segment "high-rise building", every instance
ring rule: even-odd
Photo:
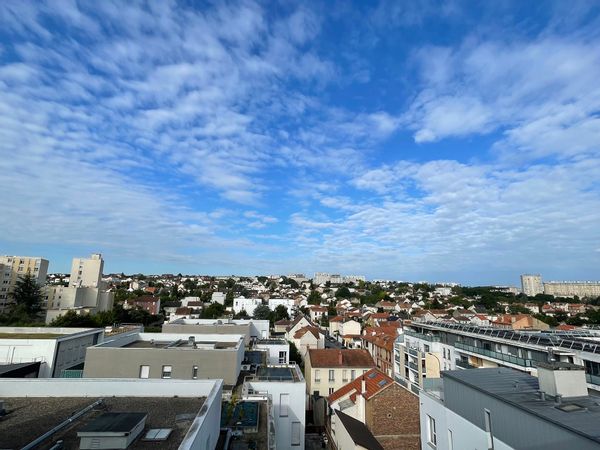
[[[74,258],[72,262],[71,273],[69,285],[71,287],[100,287],[103,270],[103,266],[104,262],[102,258],[101,254],[93,254],[88,258]]]
[[[521,275],[522,292],[529,296],[534,296],[540,294],[544,292],[544,288],[542,283],[542,279],[541,275],[537,274],[534,275],[528,274]]]
[[[13,290],[17,281],[22,277],[28,274],[32,275],[36,282],[40,285],[45,284],[49,261],[40,257],[12,256],[0,256],[0,313],[5,311],[13,302],[10,298],[10,294]]]
[[[47,298],[47,307],[46,322],[48,323],[69,310],[73,310],[79,314],[84,313],[95,313],[112,309],[114,300],[114,292],[106,291],[106,283],[102,282],[103,260],[101,254],[92,254],[90,258],[73,258],[69,286],[48,286],[46,290]]]

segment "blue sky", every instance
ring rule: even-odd
[[[99,251],[105,255],[106,271],[160,273],[252,274],[323,271],[362,274],[370,278],[517,284],[520,272],[542,273],[545,279],[599,279],[600,257],[600,10],[598,2],[572,1],[432,2],[150,2],[2,1],[0,13],[0,253],[42,255],[50,260],[50,271],[67,271],[72,257]]]

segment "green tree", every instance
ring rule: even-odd
[[[303,363],[301,355],[298,349],[294,343],[288,340],[290,348],[290,353],[289,358],[290,362],[296,362],[301,368],[303,367]]]
[[[283,305],[278,305],[275,309],[271,315],[271,322],[273,323],[280,320],[284,319],[289,320],[289,314],[287,308]]]
[[[218,303],[212,303],[207,307],[203,309],[202,314],[202,318],[214,319],[222,317],[223,314],[225,310],[224,306]]]
[[[321,299],[320,295],[317,291],[313,290],[312,290],[309,295],[307,300],[309,304],[312,304],[317,305],[320,303]]]
[[[232,306],[234,301],[234,295],[233,291],[229,290],[226,294],[225,299],[225,306]]]
[[[270,320],[271,316],[271,312],[270,308],[266,305],[260,305],[256,307],[254,311],[253,318],[259,320]]]
[[[343,286],[336,290],[335,296],[338,298],[349,298],[351,297],[351,293],[347,286]]]
[[[15,302],[15,307],[23,311],[29,318],[33,319],[37,318],[42,309],[42,292],[34,277],[29,272],[27,274],[17,280],[13,291],[10,296]]]

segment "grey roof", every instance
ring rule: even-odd
[[[0,364],[0,376],[4,374],[8,373],[22,369],[29,368],[32,370],[34,370],[40,366],[41,362],[28,362],[24,363],[4,364]]]
[[[108,412],[143,412],[148,414],[145,428],[172,428],[173,432],[166,441],[159,444],[138,439],[127,450],[174,450],[178,449],[185,435],[192,424],[192,420],[178,421],[177,417],[183,414],[197,414],[204,404],[204,398],[162,397],[109,397],[103,399],[103,403],[77,419],[44,442],[43,448],[58,440],[63,440],[66,449],[79,449],[79,439],[76,432],[83,430],[97,418]],[[13,398],[4,398],[7,415],[0,420],[0,448],[21,448],[79,411],[94,403],[98,399],[93,397],[43,397]]]
[[[384,450],[383,446],[379,443],[365,424],[338,410],[334,411],[338,417],[354,442],[356,444],[371,450]]]
[[[562,398],[562,405],[576,405],[581,407],[569,412],[559,409],[553,398],[548,395],[544,401],[540,399],[538,378],[509,368],[490,368],[486,369],[458,370],[443,372],[443,377],[452,379],[485,393],[493,397],[545,420],[600,443],[600,398],[589,396]]]

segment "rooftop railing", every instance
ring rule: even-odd
[[[472,346],[460,342],[456,342],[455,347],[460,350],[464,350],[494,359],[502,361],[508,363],[518,365],[524,367],[534,367],[535,365],[533,360],[526,359],[503,353]]]
[[[440,338],[441,337],[430,334],[421,333],[414,331],[408,330],[408,329],[404,331],[405,335],[416,338],[424,340],[431,342],[440,342]]]

